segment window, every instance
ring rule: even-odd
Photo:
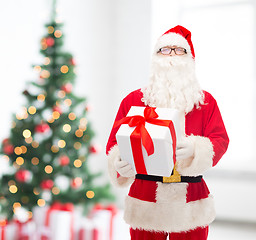
[[[175,25],[180,24],[192,31],[192,39],[195,50],[196,67],[197,75],[203,89],[207,90],[216,98],[224,120],[230,140],[229,149],[221,161],[221,165],[217,168],[233,170],[252,170],[256,171],[256,152],[254,149],[256,145],[255,135],[256,137],[256,108],[254,104],[256,100],[255,92],[256,88],[256,72],[253,67],[256,65],[255,32],[255,6],[252,1],[229,1],[225,0],[211,1],[179,1],[153,0],[153,17],[152,34],[153,44],[158,36]]]

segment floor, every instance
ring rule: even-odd
[[[221,221],[215,221],[212,225],[211,223],[210,230],[208,240],[256,240],[256,224],[236,223],[229,223]]]

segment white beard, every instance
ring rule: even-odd
[[[186,113],[190,112],[196,106],[198,109],[199,104],[203,104],[204,95],[202,90],[196,78],[195,73],[195,62],[191,57],[186,55],[182,56],[168,56],[154,55],[152,59],[150,82],[146,88],[142,89],[143,95],[142,101],[147,105],[153,107],[174,108]]]

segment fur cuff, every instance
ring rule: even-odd
[[[120,158],[120,154],[118,145],[114,145],[108,153],[108,157],[107,155],[108,161],[108,170],[110,178],[111,181],[113,185],[121,187],[125,187],[129,185],[133,182],[134,178],[135,177],[125,178],[127,177],[118,176],[118,174],[114,167],[114,163],[117,158]]]
[[[212,167],[214,154],[213,147],[213,146],[209,138],[200,136],[196,136],[190,135],[192,136],[188,136],[195,144],[195,148],[194,157],[190,159],[180,160],[176,162],[176,168],[179,173],[184,176],[196,176],[201,175],[207,170]]]
[[[199,227],[204,227],[210,224],[214,220],[215,216],[214,204],[213,199],[210,194],[207,198],[187,203],[183,201],[178,202],[174,203],[171,202],[167,203],[163,203],[142,201],[138,199],[127,196],[125,209],[124,216],[124,220],[134,229],[139,229],[149,231],[179,232],[189,231],[195,229]]]

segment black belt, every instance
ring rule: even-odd
[[[177,180],[168,180],[170,178],[166,177],[168,178],[161,176],[148,175],[140,174],[136,174],[135,178],[138,179],[146,180],[151,181],[155,181],[165,183],[185,182],[194,183],[201,182],[202,178],[202,175],[196,176],[179,176],[181,177]],[[171,175],[170,179],[172,177]],[[166,178],[167,180],[165,180]]]

